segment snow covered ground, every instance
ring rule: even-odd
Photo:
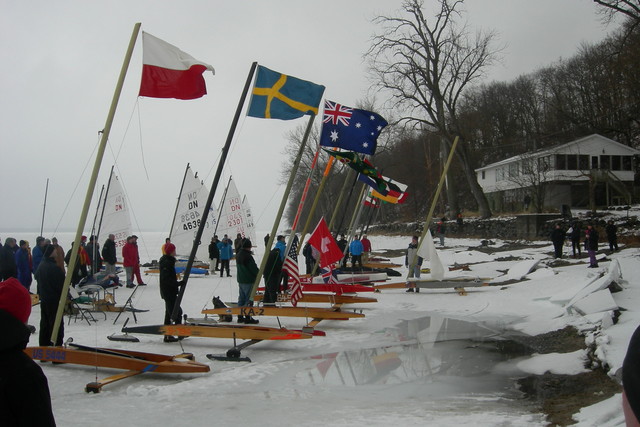
[[[96,324],[65,319],[65,337],[85,345],[127,349],[167,354],[192,351],[198,361],[211,365],[208,374],[171,375],[145,374],[108,385],[98,394],[85,394],[84,384],[111,375],[116,371],[77,366],[41,364],[49,380],[54,412],[59,425],[100,426],[110,424],[144,426],[183,425],[198,426],[231,424],[247,426],[304,425],[427,425],[444,426],[457,425],[516,426],[545,425],[545,418],[522,400],[513,385],[515,377],[546,372],[573,374],[585,371],[585,351],[543,355],[507,360],[465,339],[503,333],[536,335],[572,325],[586,333],[586,341],[597,345],[597,355],[614,376],[621,367],[630,336],[640,322],[640,251],[633,247],[608,256],[598,269],[586,268],[585,259],[566,259],[570,265],[551,269],[553,246],[536,244],[508,252],[485,253],[478,250],[479,240],[447,238],[445,248],[438,250],[445,265],[470,264],[471,271],[446,273],[451,276],[490,278],[494,286],[468,288],[466,297],[450,289],[424,289],[419,293],[406,293],[404,289],[387,289],[373,295],[379,302],[351,307],[367,317],[345,321],[322,321],[318,327],[327,336],[297,341],[261,342],[242,351],[253,363],[220,362],[206,359],[206,353],[224,353],[233,343],[228,339],[188,338],[179,343],[163,343],[160,336],[138,335],[140,343],[109,342],[106,336],[119,331],[126,316],[135,324],[130,313],[113,323],[117,313],[107,313],[107,320],[98,312]],[[238,297],[235,277],[191,277],[182,306],[187,315],[199,318],[202,308],[210,308],[213,295],[232,302]],[[607,426],[624,425],[620,393],[575,415],[579,426]],[[146,275],[147,286],[138,289],[133,306],[150,311],[137,314],[138,325],[161,324],[164,306],[159,294],[157,276]],[[603,283],[617,274],[617,264],[622,275],[623,291],[574,302],[574,295],[593,296],[597,286],[579,294],[588,283]],[[165,233],[139,233],[142,262],[158,258]],[[370,236],[374,250],[407,248],[410,238]],[[624,310],[615,326],[611,321],[611,311],[598,312],[610,299]],[[283,326],[301,328],[306,319],[282,318]],[[123,304],[132,290],[121,288],[116,291],[116,303]],[[38,326],[40,310],[35,306],[29,323]],[[277,319],[262,317],[260,325],[277,326]],[[57,236],[66,250],[72,235]],[[265,247],[259,241],[255,257],[260,260]],[[524,277],[519,283],[506,282],[516,274]],[[532,272],[520,270],[537,263],[523,260],[539,261]],[[400,267],[401,277],[389,280],[402,281],[407,269]],[[576,308],[583,312],[596,310],[596,314],[581,315]],[[401,256],[390,261],[404,264]],[[32,336],[31,344],[37,345],[37,336]],[[520,260],[503,260],[512,255]],[[495,249],[506,243],[496,241]]]

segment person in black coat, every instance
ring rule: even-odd
[[[116,266],[117,260],[115,238],[115,234],[109,234],[108,238],[105,242],[102,249],[102,257],[104,261],[105,265],[105,272],[109,275],[116,274]]]
[[[617,227],[614,223],[613,220],[609,220],[608,223],[605,228],[610,249],[611,252],[618,251],[617,236]]]
[[[52,333],[65,279],[65,274],[58,266],[53,256],[55,248],[51,245],[47,245],[44,250],[44,254],[36,275],[40,300],[41,317],[40,321],[39,338],[39,345],[44,346],[53,345],[51,338]],[[59,330],[55,345],[59,346],[63,344],[64,330],[64,321],[61,319]]]
[[[217,267],[219,262],[220,256],[220,252],[218,246],[218,240],[217,235],[212,237],[211,242],[208,247],[208,253],[210,261],[210,265],[209,269],[211,275],[215,275],[215,273],[218,269]]]
[[[581,236],[581,227],[580,223],[576,221],[572,224],[571,229],[570,237],[572,245],[573,257],[576,258],[581,256],[581,248],[580,244]],[[577,251],[577,256],[575,255]]]
[[[34,426],[43,427],[56,425],[52,410],[50,393],[47,379],[40,367],[23,351],[29,340],[30,332],[26,325],[31,311],[31,299],[28,292],[17,279],[11,278],[0,283],[0,323],[2,327],[3,337],[0,341],[0,426]]]
[[[177,279],[175,267],[176,260],[175,256],[176,252],[176,246],[169,242],[165,247],[166,254],[161,257],[159,261],[159,282],[160,294],[165,303],[165,308],[164,325],[171,325],[171,316],[178,296],[180,283]],[[164,342],[176,342],[179,338],[169,335],[164,335]],[[175,323],[181,323],[182,309],[179,307],[178,316]]]
[[[17,265],[15,259],[14,252],[9,248],[0,244],[0,280],[5,280],[11,277],[17,278]]]
[[[269,253],[263,274],[263,276],[265,283],[265,292],[263,300],[263,304],[274,304],[277,300],[277,294],[279,290],[279,285],[281,278],[283,264],[280,255],[279,249],[274,247]]]
[[[564,243],[566,235],[565,231],[562,228],[560,224],[556,224],[552,232],[551,233],[550,238],[554,246],[555,258],[562,258],[563,248]]]
[[[585,248],[589,255],[590,261],[589,268],[597,268],[598,264],[596,259],[596,255],[598,248],[599,239],[599,235],[596,229],[590,224],[585,231]]]

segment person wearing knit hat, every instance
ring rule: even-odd
[[[2,324],[3,338],[0,342],[0,425],[5,426],[30,425],[45,426],[55,426],[55,420],[52,411],[50,394],[47,379],[39,366],[23,351],[29,340],[30,332],[25,324],[29,317],[31,310],[31,299],[29,293],[23,285],[15,278],[10,278],[0,283],[0,326]]]
[[[55,257],[55,251],[56,249],[54,245],[46,245],[43,254],[43,259],[36,273],[36,279],[38,283],[38,291],[40,298],[40,312],[39,345],[44,346],[52,345],[51,338],[59,303],[62,293],[65,277],[65,273],[58,267]],[[64,334],[64,322],[61,318],[58,335],[55,344],[58,346],[62,345]]]
[[[241,247],[236,257],[237,277],[239,289],[238,303],[238,307],[246,307],[252,305],[252,301],[250,301],[251,291],[258,275],[259,270],[251,252],[252,244],[250,240],[246,238],[242,242]],[[244,316],[238,315],[238,323],[255,324],[259,323],[258,319],[254,319],[250,316]]]
[[[179,291],[180,282],[178,282],[175,267],[176,257],[175,259],[176,249],[175,245],[168,242],[165,246],[165,254],[159,260],[159,282],[160,294],[165,303],[165,309],[164,324],[168,325],[172,324],[171,317],[177,298]],[[170,335],[166,335],[163,340],[166,342],[176,342],[179,338]],[[176,322],[181,324],[182,311],[179,307],[179,313]]]

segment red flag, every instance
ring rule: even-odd
[[[313,247],[320,253],[320,266],[323,267],[327,266],[339,261],[343,258],[343,254],[329,230],[325,220],[322,218],[311,235],[308,242]]]
[[[207,93],[204,79],[202,75],[206,69],[215,72],[212,66],[196,59],[172,45],[143,31],[143,70],[139,96],[160,98],[193,99],[199,98]]]
[[[289,277],[289,281],[293,283],[291,287],[291,295],[290,300],[293,306],[297,306],[298,300],[303,296],[301,283],[299,275],[299,270],[297,258],[298,237],[295,235],[290,249],[284,261],[283,270],[287,272]]]

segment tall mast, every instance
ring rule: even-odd
[[[68,270],[70,272],[74,271],[76,264],[82,233],[85,226],[89,208],[109,136],[120,96],[137,37],[140,29],[141,23],[136,23],[134,27],[113,97],[97,152],[95,163],[89,183],[77,229],[71,254]],[[70,286],[72,274],[66,275],[56,316],[53,326],[51,341],[54,346],[58,336],[60,323],[62,320],[67,294]]]
[[[48,190],[49,178],[47,178],[45,190],[44,202],[43,207],[42,219],[41,223],[40,234],[38,235],[42,236],[43,232],[44,221],[45,217],[46,205]]]
[[[178,321],[180,305],[185,291],[196,254],[202,236],[217,187],[219,183],[232,140],[240,117],[247,94],[250,88],[254,73],[257,66],[257,62],[253,62],[234,116],[234,118],[225,143],[214,179],[204,209],[203,215],[195,237],[193,245],[184,273],[182,283],[173,310],[171,318],[174,323]]]
[[[95,234],[97,239],[99,238],[101,229],[102,222],[104,218],[104,214],[106,207],[106,205],[113,176],[114,165],[112,165],[107,185],[106,190],[104,193],[104,198],[103,200],[101,196],[102,204],[102,211],[100,215],[100,219],[98,223],[97,231]]]
[[[219,208],[218,216],[214,230],[214,236],[217,232],[218,226],[220,222],[220,219],[222,215],[222,212],[224,208],[224,204],[232,178],[232,176],[229,177],[229,178],[223,194]]]

